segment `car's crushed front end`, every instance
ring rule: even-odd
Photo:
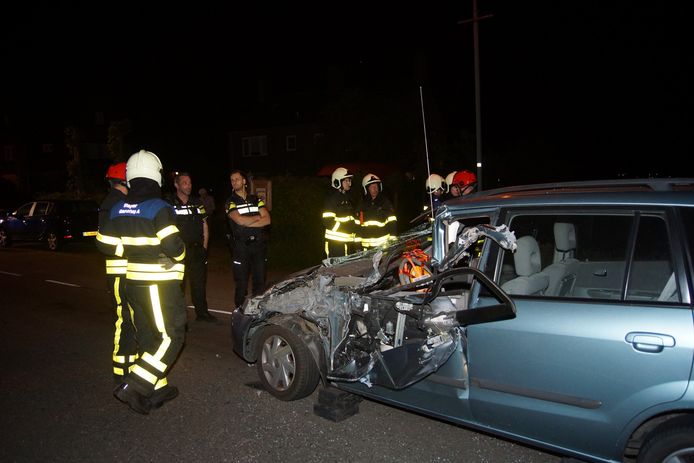
[[[431,227],[424,225],[400,236],[387,246],[341,258],[325,260],[321,265],[291,276],[259,296],[249,300],[232,315],[232,334],[234,350],[250,363],[258,360],[259,350],[255,334],[266,325],[280,325],[298,337],[309,350],[324,381],[360,381],[368,385],[375,384],[395,389],[404,388],[437,370],[452,354],[459,342],[462,312],[468,299],[455,292],[442,298],[433,293],[440,279],[459,280],[460,285],[469,284],[470,271],[449,270],[481,236],[489,236],[509,249],[515,245],[515,237],[505,229],[500,230],[484,226],[473,227],[460,234],[456,248],[442,263],[432,263],[429,259]],[[413,272],[413,267],[419,268],[419,272]]]

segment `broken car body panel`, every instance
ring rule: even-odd
[[[342,258],[328,259],[320,266],[295,275],[269,289],[262,295],[249,300],[240,311],[234,312],[235,331],[245,333],[242,339],[234,339],[234,349],[248,361],[256,361],[257,346],[253,343],[253,334],[265,325],[274,324],[285,327],[304,341],[319,368],[324,381],[362,382],[368,385],[375,384],[393,389],[402,389],[433,373],[446,362],[460,344],[464,326],[478,322],[513,318],[515,311],[513,302],[490,280],[478,270],[465,267],[454,268],[469,255],[468,250],[482,238],[489,237],[505,249],[515,250],[515,236],[504,226],[494,228],[485,225],[463,228],[453,241],[451,250],[441,262],[431,262],[433,270],[428,270],[427,277],[403,285],[398,273],[400,261],[409,250],[428,248],[431,226],[423,225],[401,236],[389,245]],[[496,298],[498,304],[469,311],[467,300],[473,280],[478,281]]]

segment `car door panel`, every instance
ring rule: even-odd
[[[468,327],[468,356],[470,380],[470,407],[474,417],[500,430],[553,441],[563,446],[594,452],[614,444],[602,441],[615,435],[632,419],[632,410],[643,410],[681,397],[687,388],[694,356],[692,311],[686,307],[575,302],[516,297],[517,317],[511,320]],[[659,339],[669,345],[647,351],[637,343],[656,345]]]

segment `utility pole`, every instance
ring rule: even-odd
[[[477,0],[473,0],[473,15],[471,19],[458,21],[458,25],[473,22],[474,69],[475,91],[476,149],[477,187],[479,192],[483,189],[482,176],[482,162],[481,119],[480,86],[479,57],[478,21],[492,17],[491,13],[480,17],[477,14]]]

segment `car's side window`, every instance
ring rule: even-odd
[[[671,257],[671,249],[668,232],[665,221],[661,217],[647,216],[640,216],[633,259],[627,289],[627,300],[637,301],[642,300],[657,300],[663,302],[680,302],[680,298]]]
[[[33,215],[36,216],[46,215],[49,203],[47,202],[37,202],[34,210]]]
[[[34,203],[27,203],[19,208],[17,211],[16,215],[19,217],[25,217],[30,215],[32,207],[33,207]]]
[[[662,217],[655,215],[640,215],[631,211],[623,213],[603,213],[597,211],[593,214],[516,214],[509,219],[509,227],[516,235],[518,247],[515,253],[504,251],[499,274],[499,283],[503,290],[512,295],[540,297],[622,300],[626,294],[626,300],[679,301],[679,293],[672,286],[675,282],[667,224]],[[634,223],[639,224],[634,235]],[[672,275],[672,284],[667,285]],[[632,256],[631,249],[635,238]]]

